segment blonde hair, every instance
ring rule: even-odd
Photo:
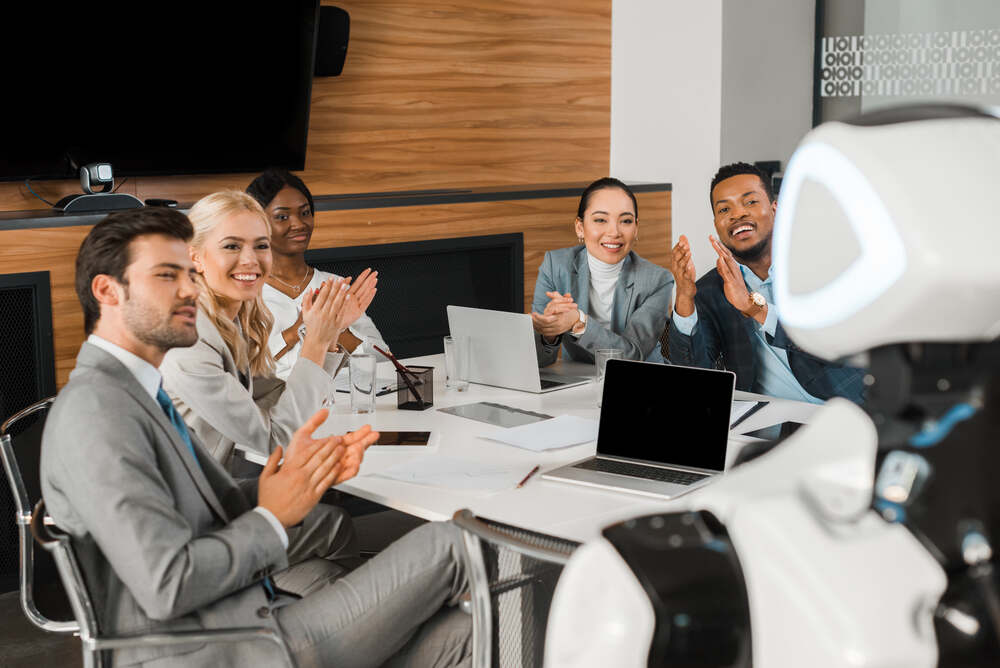
[[[203,275],[199,273],[196,280],[202,289],[199,298],[199,307],[205,312],[216,327],[233,356],[238,368],[247,369],[252,376],[269,376],[274,374],[275,363],[267,344],[274,318],[259,294],[253,301],[241,304],[237,317],[242,333],[235,323],[222,314],[219,296],[207,284]],[[270,238],[271,227],[269,218],[260,205],[254,198],[240,191],[231,190],[217,192],[204,197],[196,202],[187,214],[194,228],[194,236],[190,245],[198,251],[202,251],[206,237],[217,224],[228,217],[246,212],[256,215],[264,222]]]

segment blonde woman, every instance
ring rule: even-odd
[[[188,426],[195,431],[214,457],[235,475],[248,472],[246,461],[233,453],[237,443],[266,457],[276,445],[290,442],[293,432],[322,406],[329,393],[331,374],[335,374],[346,358],[336,342],[346,326],[367,308],[375,294],[377,278],[364,273],[350,286],[350,279],[325,282],[318,291],[310,293],[303,302],[304,333],[300,354],[285,382],[273,377],[274,361],[267,344],[273,320],[261,297],[261,289],[272,266],[269,219],[259,204],[250,196],[238,191],[217,192],[198,201],[188,214],[195,231],[190,250],[200,288],[197,318],[198,340],[193,347],[171,349],[161,367],[165,388]]]

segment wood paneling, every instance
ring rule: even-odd
[[[306,168],[302,176],[316,194],[541,183],[588,182],[607,173],[610,148],[610,64],[611,0],[575,0],[571,3],[538,3],[531,0],[335,0],[351,14],[351,33],[345,69],[340,77],[314,80]],[[142,198],[164,197],[188,202],[221,188],[245,188],[252,174],[132,178],[119,189]],[[45,204],[32,196],[23,183],[0,183],[0,211],[46,208]],[[51,201],[80,190],[76,181],[35,181],[34,190]],[[266,80],[258,91],[248,92],[246,104],[281,104],[268,98]]]
[[[524,268],[525,310],[529,309],[539,265],[546,250],[576,244],[573,222],[577,203],[576,198],[557,198],[319,212],[312,244],[314,248],[350,246],[514,232],[524,233]],[[89,227],[72,227],[0,231],[0,263],[3,273],[30,271],[50,271],[57,384],[65,384],[83,338],[83,317],[74,289],[74,269],[76,253]],[[641,240],[635,248],[641,256],[666,267],[670,236],[669,231],[670,192],[639,193]]]

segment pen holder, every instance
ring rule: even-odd
[[[397,370],[397,383],[400,388],[397,394],[397,408],[401,410],[424,410],[433,406],[433,367],[419,366],[408,366],[412,374],[405,374]]]

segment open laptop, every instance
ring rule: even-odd
[[[470,347],[468,381],[477,383],[536,393],[542,393],[579,385],[589,382],[593,378],[576,376],[565,376],[539,370],[534,339],[534,331],[530,315],[500,311],[448,305],[447,310],[450,333],[454,338],[467,337]]]
[[[723,470],[725,465],[735,378],[733,372],[623,360],[608,360],[605,374],[596,456],[546,473],[543,478],[663,498],[670,498],[704,485]]]

